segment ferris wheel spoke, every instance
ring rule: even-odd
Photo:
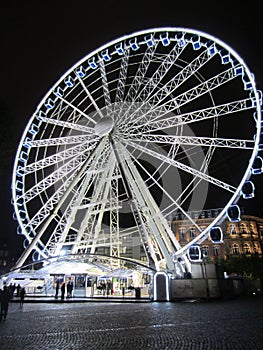
[[[25,225],[25,230],[29,229],[31,231],[31,227],[36,233],[39,226],[40,228],[45,221],[46,223],[46,219],[49,219],[48,225],[52,219],[57,215],[53,213],[53,211],[56,206],[60,201],[64,194],[66,190],[70,185],[71,184],[75,174],[71,174],[66,180],[49,198],[45,203],[43,206],[41,206]]]
[[[148,47],[143,55],[143,57],[133,78],[132,84],[130,84],[130,86],[125,98],[126,103],[127,102],[135,102],[137,94],[138,94],[139,90],[144,82],[145,82],[145,76],[148,68],[151,62],[153,56],[155,52],[155,46],[150,46],[152,47]]]
[[[109,152],[109,147],[104,148],[103,153],[101,147],[98,147],[97,151],[95,152],[93,157],[89,158],[85,165],[81,169],[76,176],[71,177],[73,181],[70,182],[70,185],[64,193],[62,202],[58,204],[56,210],[57,212],[60,206],[65,203],[65,199],[69,198],[67,207],[65,216],[66,217],[72,221],[75,216],[78,209],[81,208],[82,203],[86,201],[85,194],[91,186],[96,185],[98,177],[105,172],[105,170],[102,165],[105,161]],[[89,164],[88,170],[85,168]],[[66,225],[68,225],[68,220]]]
[[[171,195],[159,182],[149,171],[146,167],[142,165],[142,163],[137,160],[133,155],[134,154],[129,153],[130,156],[134,163],[135,164],[137,164],[138,168],[141,168],[145,174],[149,175],[148,176],[157,187],[159,187],[163,194],[164,195],[170,200],[170,205],[163,210],[166,214],[172,207],[172,212],[174,212],[179,209],[188,219],[198,230],[199,231],[201,231],[201,229],[193,219],[183,208],[182,203],[183,205],[183,202],[179,202],[180,198],[184,193],[183,193],[176,199],[171,196]]]
[[[45,123],[63,127],[63,128],[67,128],[71,130],[75,130],[84,132],[92,134],[94,130],[93,126],[92,128],[84,125],[82,125],[75,123],[70,122],[52,118],[45,117],[42,115],[37,117],[39,120],[45,122]]]
[[[202,178],[193,178],[182,190],[177,199],[180,203],[182,207],[187,200],[187,199],[191,197],[194,192],[198,187],[202,180]],[[200,165],[200,170],[202,173],[206,173],[208,169],[208,167],[211,161],[212,156],[214,152],[214,148],[209,148],[206,153]],[[173,159],[175,155],[180,156],[179,152],[174,153],[173,148],[176,148],[175,147],[174,143],[171,147],[170,151],[167,153],[167,157],[171,158]],[[188,158],[191,158],[191,154],[192,150],[188,148],[187,151]],[[193,151],[194,149],[194,154],[196,154],[195,149],[196,149],[194,146]],[[192,221],[192,219],[188,218],[189,221]],[[181,207],[180,210],[182,212]],[[188,217],[188,215],[185,216]],[[183,158],[183,153],[182,156]]]
[[[193,178],[189,183],[182,191],[178,198],[178,202],[180,200],[181,205],[183,205],[192,194],[199,185],[201,183],[202,179],[200,178]],[[208,169],[212,155],[214,150],[209,149],[209,150],[206,154],[201,165],[200,170],[202,173],[206,173]],[[202,230],[199,229],[199,232],[203,231]],[[188,220],[190,220],[189,217]]]
[[[147,102],[152,93],[159,85],[161,80],[162,80],[169,70],[175,63],[180,55],[187,46],[187,44],[183,46],[179,46],[178,44],[175,44],[167,55],[156,54],[156,58],[152,60],[158,65],[153,74],[145,79],[144,85],[139,93],[136,97],[135,102],[136,102],[135,107],[135,111],[133,111],[133,115],[138,113],[141,114],[140,112],[145,110],[149,107]],[[127,111],[126,111],[122,120],[123,123],[129,115],[127,117]],[[155,43],[155,47],[159,44]]]
[[[122,116],[122,121],[123,123],[127,119],[127,115],[129,118],[129,112],[132,105],[137,102],[137,97],[136,97],[139,91],[145,82],[146,78],[145,76],[150,64],[156,49],[156,46],[151,46],[146,49],[146,50],[135,74],[133,78],[133,80],[125,97],[125,102],[124,106],[128,104],[128,108],[129,109],[125,110],[125,113],[119,112]]]
[[[129,55],[130,50],[128,47],[124,52],[123,57],[122,55],[121,66],[119,72],[117,87],[116,91],[115,102],[114,106],[117,106],[123,102],[124,100],[125,85],[127,74],[128,69]],[[116,120],[117,122],[117,118],[115,116]]]
[[[199,69],[203,67],[212,57],[210,48],[205,49],[199,56],[194,59],[187,65],[181,69],[179,73],[175,75],[175,76],[162,86],[153,94],[148,94],[146,99],[144,95],[144,100],[142,104],[140,104],[139,111],[144,109],[145,106],[148,107],[148,105],[155,106],[159,104],[175,91],[179,87],[189,79],[193,74],[197,73]],[[174,104],[174,108],[178,107],[175,100],[171,100],[171,102],[175,102]],[[135,113],[139,113],[137,109]],[[158,83],[160,84],[160,79]]]
[[[19,171],[22,174],[26,175],[49,166],[52,165],[58,164],[58,163],[76,156],[85,154],[87,156],[96,146],[96,142],[93,144],[89,146],[90,141],[89,143],[87,141],[83,143],[67,149],[64,151],[59,152],[52,155],[44,158],[42,159],[26,165],[25,166],[20,168]]]
[[[47,254],[48,258],[52,252],[47,250],[45,245],[42,241],[42,236],[44,235],[45,231],[48,227],[52,221],[57,219],[57,215],[58,209],[54,211],[54,207],[60,202],[63,197],[66,186],[70,186],[71,179],[70,176],[64,184],[63,183],[64,188],[62,187],[53,194],[48,200],[29,221],[25,225],[24,229],[34,232],[34,236],[28,237],[29,246],[23,253],[16,264],[22,265],[26,260],[33,250],[39,250],[38,247],[39,245],[44,247],[41,254],[44,258]],[[56,243],[59,241],[57,239]]]
[[[110,115],[112,111],[111,97],[110,96],[109,87],[107,79],[107,73],[106,75],[105,65],[103,59],[100,59],[99,64],[101,75],[103,92],[104,96],[106,112],[107,115]]]
[[[67,105],[69,107],[75,112],[82,116],[86,119],[90,121],[91,123],[96,124],[95,120],[91,118],[91,117],[76,106],[72,103],[64,98],[63,96],[59,95],[57,95],[57,98]],[[93,99],[91,95],[84,84],[82,80],[77,76],[80,82],[91,101],[93,105],[96,109],[99,114],[101,114],[101,112]]]
[[[232,80],[236,77],[236,72],[240,66],[236,66],[235,68],[230,68],[223,72],[222,72],[206,81],[198,85],[175,97],[171,97],[171,98],[168,102],[164,102],[161,106],[158,102],[150,108],[140,117],[136,119],[136,123],[140,122],[141,124],[152,122],[152,113],[158,114],[157,115],[156,119],[170,112],[174,112],[175,108],[179,108],[188,103],[215,89]],[[133,115],[130,116],[131,120],[130,125],[134,125]]]
[[[222,188],[227,191],[234,193],[236,189],[236,188],[220,180],[210,176],[205,173],[201,172],[198,170],[190,167],[180,162],[162,155],[146,147],[137,144],[130,141],[125,140],[125,144],[126,143],[136,149],[136,148],[149,155],[160,160],[164,161],[164,162],[176,167],[177,168],[185,171],[190,174],[199,178],[205,181],[207,181],[217,186]]]
[[[82,79],[77,75],[77,77],[80,83],[83,88],[83,89],[91,102],[91,103],[98,114],[102,119],[104,117],[102,112],[101,110],[94,99],[88,88],[84,83]],[[92,123],[96,124],[96,121],[89,117],[88,118]]]
[[[99,141],[99,137],[95,137],[90,135],[75,135],[73,136],[69,136],[54,138],[50,138],[38,140],[31,140],[33,141],[28,140],[26,141],[26,145],[32,147],[56,146],[63,145],[68,145],[84,143],[90,143],[97,142]]]
[[[186,145],[198,146],[215,147],[219,147],[237,149],[235,148],[242,149],[254,149],[254,140],[233,139],[221,138],[209,137],[211,138],[199,137],[193,137],[172,135],[154,134],[144,134],[140,135],[136,134],[128,134],[130,135],[125,135],[125,139],[137,142],[142,142],[140,141],[155,143],[173,144]]]
[[[233,113],[237,113],[245,110],[254,109],[254,100],[249,98],[250,99],[244,99],[215,106],[194,111],[193,112],[176,115],[171,116],[170,114],[158,116],[159,120],[153,120],[157,118],[155,118],[141,124],[125,128],[124,132],[128,131],[131,133],[139,129],[141,133],[152,131],[156,131],[177,126],[184,125],[195,122],[206,120],[217,117],[229,115],[230,118]]]
[[[25,202],[25,203],[31,200],[42,192],[47,190],[50,186],[52,186],[59,181],[64,178],[67,178],[72,172],[76,173],[81,167],[84,161],[82,156],[73,159],[70,159],[66,164],[62,166],[44,179],[40,181],[34,186],[27,190],[21,198],[23,198]]]

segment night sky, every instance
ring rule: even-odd
[[[125,4],[125,1],[73,1],[67,2],[58,0],[48,1],[11,1],[1,5],[0,35],[1,35],[0,132],[1,152],[0,178],[1,184],[0,217],[0,242],[6,242],[21,252],[23,239],[16,234],[16,223],[13,219],[13,210],[11,204],[11,182],[13,162],[20,139],[28,121],[45,94],[67,70],[87,54],[110,41],[139,30],[148,29],[156,27],[182,27],[200,30],[212,35],[224,41],[235,50],[244,60],[255,76],[258,89],[263,90],[262,24],[261,11],[256,6],[256,1],[245,2],[234,5],[232,0],[225,3],[211,1],[209,6],[206,0],[202,6],[202,1],[195,1],[193,6],[190,1],[161,1],[157,3],[150,1],[135,1]],[[251,199],[246,205],[253,208],[261,209],[263,190],[263,175],[256,179],[256,199]]]

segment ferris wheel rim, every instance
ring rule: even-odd
[[[252,84],[252,90],[256,92],[256,87],[254,79],[243,59],[230,47],[225,43],[219,39],[200,31],[181,27],[178,28],[174,27],[165,27],[161,28],[156,28],[139,31],[123,36],[120,38],[113,40],[90,53],[80,60],[62,75],[56,84],[54,84],[41,101],[29,121],[22,136],[15,159],[13,178],[13,183],[15,183],[16,177],[15,171],[18,166],[18,158],[28,131],[36,117],[36,115],[40,110],[47,99],[66,77],[88,59],[96,55],[97,55],[105,49],[123,41],[131,39],[131,38],[155,32],[159,33],[167,31],[183,31],[192,34],[197,34],[208,39],[212,40],[228,50],[242,65]],[[260,140],[261,112],[261,105],[257,96],[256,101],[257,118],[256,122],[257,126],[257,131],[255,141],[255,145],[246,170],[234,194],[227,203],[224,208],[228,208],[232,204],[239,201],[241,189],[245,181],[250,178],[250,173],[254,159],[258,152],[258,145]],[[222,211],[212,223],[211,225],[220,220],[225,216],[225,211]],[[18,208],[15,202],[15,209],[18,214]],[[22,221],[18,218],[21,225],[23,225]],[[15,199],[15,194],[13,191],[13,198]]]

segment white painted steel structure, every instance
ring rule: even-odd
[[[252,175],[251,170],[261,144],[261,92],[257,90],[254,77],[240,56],[225,43],[206,33],[184,28],[158,28],[139,32],[119,38],[90,53],[68,70],[47,93],[28,122],[18,148],[14,166],[12,192],[15,213],[19,226],[18,233],[25,236],[25,250],[15,267],[21,267],[32,254],[33,259],[45,259],[67,253],[76,254],[95,253],[98,249],[107,248],[111,257],[122,257],[124,238],[128,231],[138,235],[149,262],[158,271],[163,270],[180,275],[192,268],[186,253],[190,244],[198,244],[208,237],[210,229],[224,218],[228,207],[238,202],[244,184]],[[187,217],[195,231],[195,235],[190,243],[181,248],[170,226],[174,214],[179,212]],[[214,203],[223,209],[207,228],[200,227],[188,212],[210,207]]]

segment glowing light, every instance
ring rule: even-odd
[[[169,280],[168,275],[164,272],[160,272],[159,270],[154,276],[154,301],[157,301],[158,299],[157,282],[157,278],[160,276],[164,276],[165,280],[165,300],[168,301],[170,300],[169,293]]]

